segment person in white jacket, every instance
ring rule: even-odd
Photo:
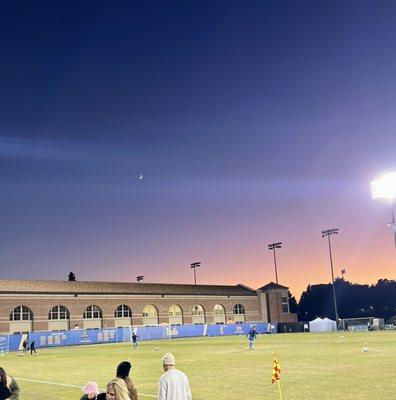
[[[175,368],[175,357],[170,353],[166,353],[162,359],[163,367],[165,373],[161,377],[159,381],[158,400],[191,400],[192,398],[188,377],[184,373],[180,371]]]

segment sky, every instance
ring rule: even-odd
[[[193,283],[192,262],[201,261],[203,266],[197,272],[198,284],[244,284],[255,289],[275,279],[273,257],[267,246],[277,240],[284,244],[277,254],[279,282],[299,296],[308,284],[331,282],[327,241],[320,236],[323,229],[340,228],[340,234],[332,237],[335,276],[346,268],[345,279],[360,283],[374,283],[380,278],[396,279],[396,255],[391,228],[385,226],[391,219],[390,203],[371,199],[370,182],[382,174],[396,170],[396,7],[395,1],[210,1],[118,1],[76,2],[62,1],[3,1],[0,10],[0,278],[29,279],[65,279],[72,270],[79,280],[135,281],[136,276],[145,275],[145,282]]]

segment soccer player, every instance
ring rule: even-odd
[[[37,353],[35,347],[35,341],[33,340],[30,345],[30,352],[32,356],[33,352],[33,350],[36,355]]]
[[[137,341],[137,339],[140,337],[134,332],[133,331],[132,337],[133,347],[136,348],[138,344]]]
[[[27,339],[25,339],[22,344],[23,349],[23,353],[26,353],[27,352],[27,348],[28,344]]]
[[[249,346],[249,350],[254,350],[254,341],[257,335],[256,326],[253,326],[248,333]]]

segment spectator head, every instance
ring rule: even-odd
[[[122,361],[117,367],[116,376],[122,378],[128,377],[132,366],[130,362],[126,361]]]
[[[173,354],[168,352],[168,353],[165,354],[162,359],[163,366],[165,371],[169,369],[171,369],[175,367],[175,358]]]
[[[83,391],[84,394],[88,395],[88,399],[93,399],[99,394],[99,390],[98,385],[96,382],[88,382],[84,387],[82,391]]]
[[[106,393],[106,399],[109,400],[130,400],[129,393],[126,385],[123,379],[121,378],[114,378],[108,383]]]

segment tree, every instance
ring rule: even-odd
[[[74,273],[73,272],[69,272],[68,277],[68,281],[76,281],[76,277]]]
[[[290,313],[298,313],[298,307],[296,299],[289,290],[288,292],[289,302],[289,309]]]
[[[341,318],[374,317],[384,318],[386,321],[396,314],[396,281],[384,279],[380,279],[376,285],[368,285],[356,284],[340,279],[335,279],[335,285],[338,309],[338,313]],[[317,285],[309,285],[306,290],[302,293],[298,306],[298,312],[299,320],[306,321],[310,321],[317,317],[328,317],[334,319],[334,304],[333,299],[332,284],[319,284]]]

